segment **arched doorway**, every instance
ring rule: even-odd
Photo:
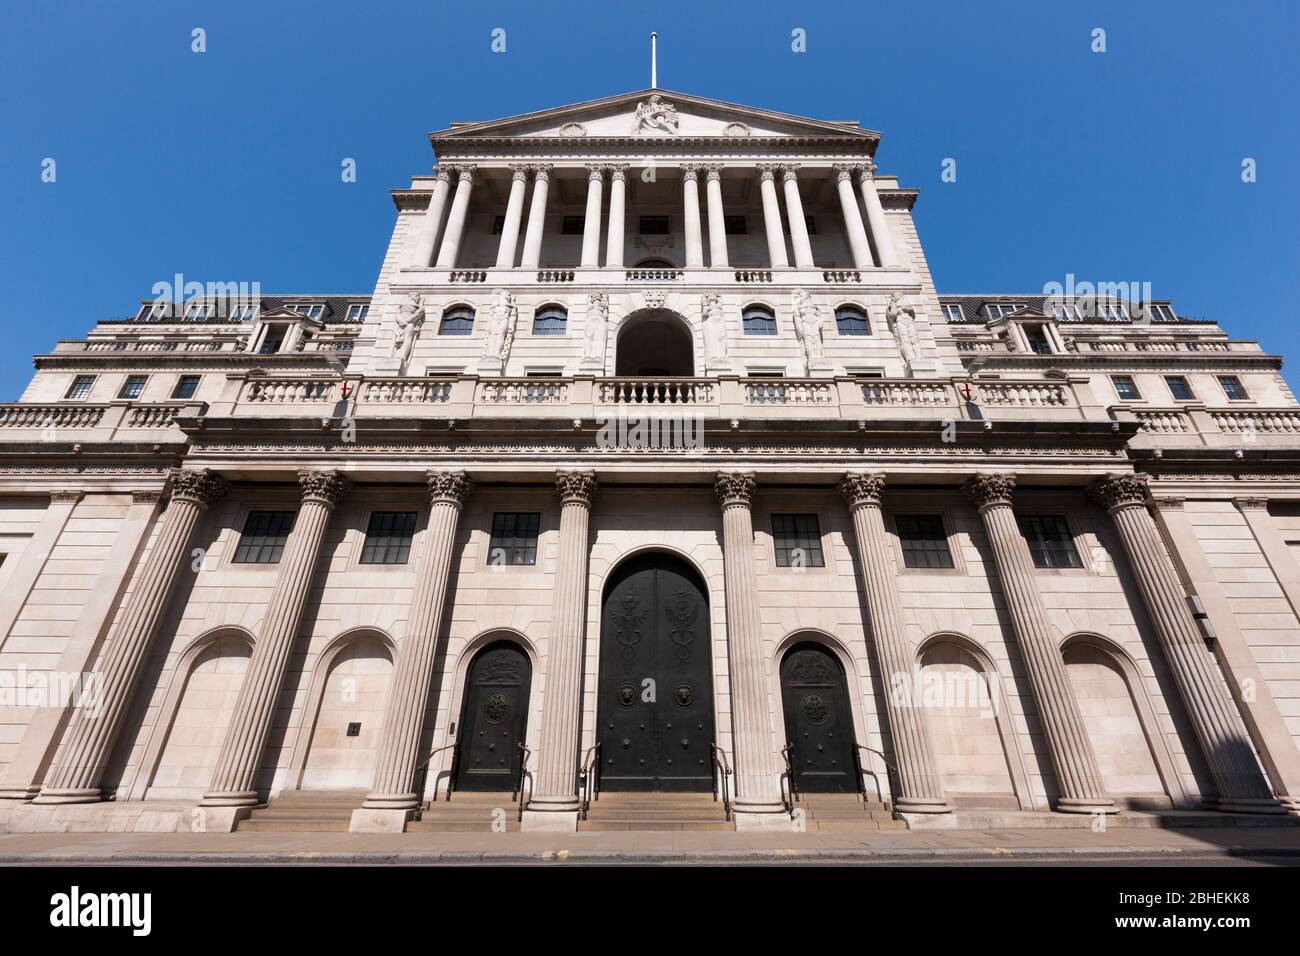
[[[709,792],[713,786],[711,746],[715,740],[708,596],[703,582],[686,562],[666,554],[651,553],[629,560],[615,571],[606,586],[602,608],[597,734],[600,745],[600,786],[602,790],[652,792]]]
[[[842,667],[834,654],[820,644],[802,643],[787,652],[781,664],[781,685],[786,734],[798,790],[809,793],[850,793],[858,790],[853,749],[855,745],[851,708]]]
[[[648,309],[633,313],[621,322],[617,338],[615,375],[630,377],[689,377],[695,374],[693,335],[685,319],[676,313],[665,309]]]
[[[467,672],[458,736],[460,747],[455,774],[455,788],[459,790],[502,792],[512,790],[517,779],[522,755],[520,745],[525,741],[531,682],[531,664],[526,653],[514,642],[502,641],[487,646],[475,656]]]

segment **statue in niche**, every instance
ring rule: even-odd
[[[902,302],[902,297],[898,292],[890,296],[886,309],[886,318],[904,360],[910,368],[920,356],[920,347],[915,308]]]
[[[664,101],[659,94],[652,94],[648,100],[638,103],[635,113],[636,122],[633,131],[635,135],[647,130],[674,133],[678,131],[679,119],[676,107]]]
[[[806,290],[796,289],[792,292],[793,316],[793,324],[802,345],[809,370],[824,360],[825,356],[823,344],[823,326],[820,311]]]
[[[723,363],[727,360],[728,340],[726,325],[720,295],[715,292],[702,296],[702,309],[704,320],[704,336],[707,360],[711,363]]]
[[[498,358],[504,363],[508,357],[514,335],[515,319],[518,312],[513,297],[506,289],[496,289],[491,307],[488,331],[484,346],[483,356],[490,358]]]
[[[608,294],[601,292],[590,294],[584,332],[584,359],[604,363],[608,329]]]
[[[415,340],[426,316],[421,296],[416,293],[409,293],[406,301],[399,305],[395,323],[395,331],[390,350],[390,356],[398,360],[400,369],[404,372],[411,356]]]

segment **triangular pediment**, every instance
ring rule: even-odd
[[[729,138],[762,137],[840,137],[871,142],[879,139],[879,133],[859,128],[855,123],[826,121],[744,106],[656,88],[490,121],[459,124],[430,136],[435,142],[481,138],[639,138],[708,137]]]

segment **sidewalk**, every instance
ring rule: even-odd
[[[927,831],[862,834],[829,833],[641,832],[604,832],[565,834],[521,833],[414,833],[397,835],[249,832],[228,834],[180,833],[37,833],[0,835],[0,865],[67,864],[566,864],[877,863],[882,865],[1041,862],[1136,864],[1146,862],[1204,864],[1252,859],[1279,865],[1300,865],[1300,828],[1239,828],[1230,830],[1113,829],[1105,833],[1077,830]]]

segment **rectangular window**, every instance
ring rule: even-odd
[[[1243,385],[1238,377],[1234,375],[1219,375],[1218,380],[1226,397],[1230,400],[1236,401],[1247,400],[1249,396]]]
[[[950,569],[954,566],[942,517],[938,515],[897,515],[896,521],[906,568],[929,568]]]
[[[1063,516],[1023,516],[1018,518],[1019,528],[1027,543],[1036,568],[1081,568],[1082,564],[1076,549],[1066,521]]]
[[[86,399],[92,387],[96,377],[92,375],[77,375],[65,395],[65,399],[74,400]]]
[[[132,375],[128,376],[119,393],[119,399],[138,399],[142,393],[147,381],[147,376],[143,375]]]
[[[488,557],[488,564],[513,566],[526,565],[535,565],[540,523],[540,513],[495,513],[493,519]]]
[[[639,219],[639,235],[669,235],[669,217],[665,215],[641,215]]]
[[[279,562],[285,544],[294,524],[296,511],[253,511],[248,514],[234,558],[235,563],[275,564]]]
[[[561,235],[581,235],[584,233],[585,215],[566,215],[562,217],[561,226]]]
[[[371,512],[360,563],[367,564],[408,564],[411,543],[415,531],[418,512]]]
[[[964,322],[965,320],[962,304],[954,303],[945,303],[942,307],[946,322]]]
[[[1132,377],[1127,375],[1114,375],[1110,377],[1118,398],[1125,401],[1136,401],[1141,399],[1141,395]]]
[[[724,232],[728,235],[748,235],[746,218],[742,215],[724,215]]]
[[[369,304],[351,304],[348,308],[345,321],[350,322],[364,322],[368,316]]]
[[[172,398],[179,399],[191,399],[195,394],[200,381],[200,376],[196,375],[182,375],[178,380],[172,394]]]
[[[823,567],[824,563],[817,517],[812,514],[772,514],[772,531],[775,545],[776,563],[778,567]]]
[[[1194,394],[1187,380],[1184,376],[1166,376],[1165,380],[1173,398],[1178,401],[1190,401],[1195,399]]]

